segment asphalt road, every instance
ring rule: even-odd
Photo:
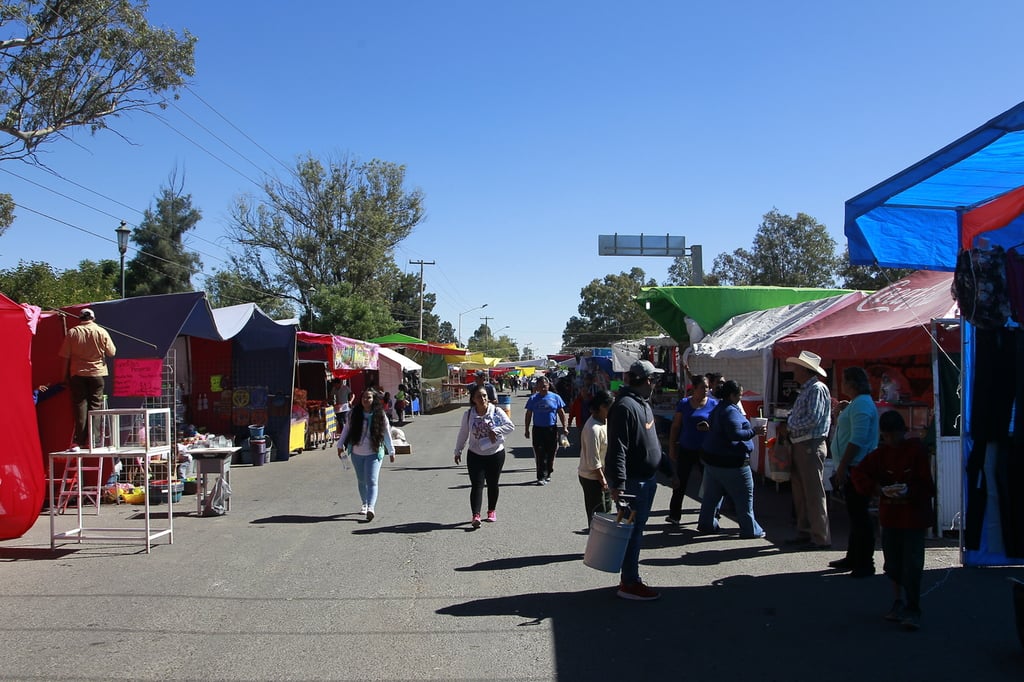
[[[66,544],[51,553],[46,515],[22,539],[0,542],[0,679],[11,680],[401,680],[644,680],[649,679],[724,680],[1024,680],[1024,650],[1017,638],[1009,577],[1023,577],[1021,569],[960,569],[955,541],[930,541],[923,590],[923,628],[911,634],[880,618],[892,600],[886,578],[852,579],[827,569],[845,542],[842,519],[837,519],[835,552],[787,552],[780,542],[791,534],[789,492],[759,485],[755,493],[758,518],[769,534],[766,540],[694,535],[697,501],[687,499],[682,530],[663,524],[670,491],[660,488],[641,557],[641,574],[663,594],[659,602],[628,602],[614,597],[618,576],[584,567],[583,504],[576,473],[576,443],[558,458],[551,486],[535,486],[532,453],[521,429],[511,437],[496,523],[470,530],[467,471],[452,462],[452,450],[463,408],[419,417],[406,427],[414,452],[383,468],[376,520],[361,522],[353,472],[342,469],[333,449],[312,451],[261,467],[235,466],[231,513],[219,518],[197,518],[191,496],[176,507],[174,545],[158,545],[149,556],[133,544]],[[103,524],[137,523],[138,506],[103,506]],[[513,398],[513,419],[521,425],[524,397]]]

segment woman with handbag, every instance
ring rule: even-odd
[[[704,492],[697,527],[699,533],[713,533],[719,531],[716,513],[727,494],[734,504],[740,529],[740,538],[765,538],[765,533],[754,517],[753,508],[753,479],[749,461],[753,447],[752,438],[765,433],[766,426],[752,427],[738,406],[742,393],[742,388],[737,382],[730,380],[723,383],[718,392],[720,402],[711,413],[710,430],[705,438],[701,459],[704,465]]]

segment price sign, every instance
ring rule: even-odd
[[[138,396],[147,397],[159,397],[162,393],[162,359],[114,359],[113,396],[118,397]]]

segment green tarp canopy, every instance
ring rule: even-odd
[[[417,344],[424,345],[429,343],[427,341],[403,334],[399,333],[397,333],[381,337],[366,341],[372,343],[380,345],[391,344]]]
[[[852,291],[842,289],[796,288],[761,286],[721,287],[711,286],[677,286],[673,287],[644,287],[635,301],[645,309],[648,315],[682,346],[691,345],[685,322],[687,316],[698,323],[705,333],[715,331],[735,315],[831,297]]]

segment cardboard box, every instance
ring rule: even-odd
[[[395,451],[396,455],[407,455],[412,454],[411,445],[395,445]]]

